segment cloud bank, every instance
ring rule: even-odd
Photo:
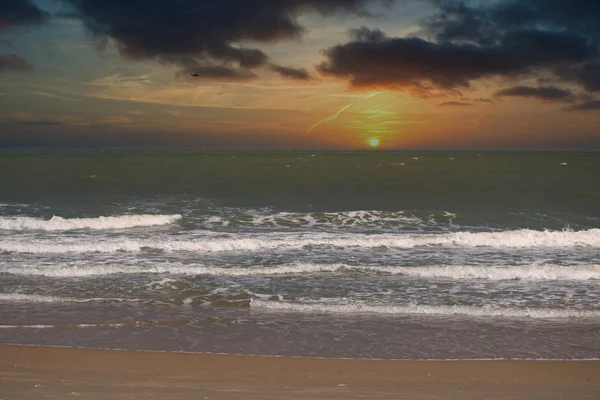
[[[351,31],[351,40],[325,50],[326,59],[317,67],[322,74],[346,80],[353,89],[384,88],[408,91],[421,96],[454,93],[473,87],[477,80],[489,78],[505,78],[516,79],[549,76],[552,84],[573,84],[589,94],[600,91],[600,0],[507,0],[484,3],[481,7],[471,6],[462,1],[432,0],[440,11],[423,24],[423,37],[391,37],[376,29],[363,28]],[[518,96],[550,100],[567,97],[569,91],[559,88],[526,88],[522,86],[501,92],[500,96]]]
[[[79,17],[94,37],[101,41],[113,41],[117,46],[121,55],[131,59],[151,59],[179,66],[182,74],[195,74],[202,78],[237,80],[252,79],[255,75],[254,70],[261,67],[267,67],[284,77],[304,81],[310,77],[305,70],[274,64],[262,50],[243,45],[248,42],[265,43],[299,38],[304,31],[304,27],[299,24],[297,17],[304,12],[315,12],[325,15],[337,13],[365,13],[369,4],[379,0],[218,0],[66,0],[74,8],[70,15]]]
[[[495,95],[499,97],[515,97],[536,98],[545,101],[565,101],[570,99],[572,95],[571,90],[565,90],[551,86],[539,87],[521,86],[517,86],[498,91]]]

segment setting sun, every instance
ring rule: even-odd
[[[376,138],[371,138],[366,142],[372,147],[378,147],[380,143],[380,140]]]

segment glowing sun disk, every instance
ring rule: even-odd
[[[371,138],[367,140],[368,143],[371,147],[375,147],[379,146],[380,142],[380,140],[376,138]]]

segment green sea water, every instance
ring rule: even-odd
[[[84,151],[72,152],[0,152],[0,180],[1,200],[24,203],[42,201],[52,205],[64,202],[93,204],[104,206],[129,198],[189,196],[218,201],[221,206],[270,207],[277,210],[300,211],[379,210],[420,210],[466,212],[472,215],[513,212],[570,214],[600,218],[600,153],[454,152],[397,152],[393,151],[361,152],[176,152]]]
[[[352,152],[297,151],[283,152],[140,151],[26,151],[0,154],[0,343],[153,350],[335,357],[441,359],[455,358],[600,359],[600,153],[575,152],[432,152],[376,151]]]

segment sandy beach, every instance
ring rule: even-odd
[[[592,361],[563,362],[559,361],[421,361],[321,359],[199,354],[137,352],[18,346],[0,346],[0,396],[2,400],[25,399],[259,399],[470,399],[598,399],[600,395],[600,362]]]

